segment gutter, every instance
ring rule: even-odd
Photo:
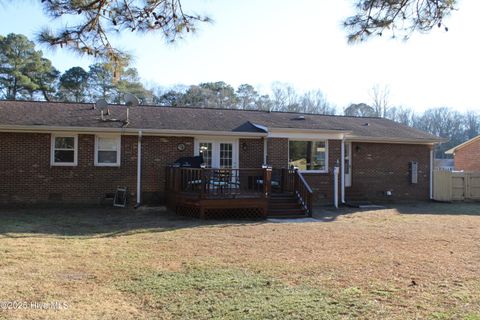
[[[255,127],[267,133],[278,133],[276,132],[284,133],[292,133],[290,132],[299,133],[311,133],[315,134],[316,133],[320,134],[325,133],[333,133],[338,134],[345,133],[349,133],[353,132],[349,130],[337,129],[314,129],[294,128],[272,127],[268,127],[263,125],[257,124],[249,121],[249,123],[253,125]]]
[[[381,137],[383,138],[376,137],[348,136],[347,134],[346,139],[351,142],[359,142],[382,143],[397,143],[402,144],[400,143],[409,144],[429,144],[429,145],[446,142],[449,140],[443,138],[433,139],[405,139],[399,138]]]

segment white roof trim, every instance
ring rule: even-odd
[[[336,133],[328,132],[321,132],[309,130],[294,130],[290,131],[272,131],[268,133],[268,138],[286,138],[290,139],[309,140],[341,140],[344,138],[345,134],[341,132],[334,132]]]
[[[263,137],[267,136],[267,133],[257,132],[259,133],[245,132],[218,131],[204,130],[206,131],[195,130],[183,130],[161,129],[148,129],[126,128],[112,128],[90,127],[75,127],[53,126],[28,126],[6,125],[0,125],[0,131],[7,132],[22,132],[31,133],[54,132],[60,131],[65,132],[88,133],[119,133],[125,135],[137,135],[139,131],[142,131],[143,135],[182,136],[194,136],[198,135],[219,136],[251,137]]]
[[[140,130],[145,135],[158,136],[220,136],[243,137],[275,137],[296,138],[303,137],[307,138],[342,139],[344,138],[350,141],[359,142],[376,142],[424,144],[434,144],[448,141],[448,139],[438,138],[440,139],[415,139],[383,138],[351,135],[351,131],[341,130],[321,130],[309,129],[287,128],[270,128],[253,123],[250,124],[265,132],[241,132],[223,131],[201,130],[183,130],[161,129],[116,128],[86,127],[27,125],[0,125],[0,132],[50,133],[53,132],[88,133],[117,133],[125,135],[137,135]],[[468,143],[479,137],[476,137],[454,148],[456,149]]]
[[[346,133],[352,132],[345,130],[339,130],[317,129],[288,128],[273,128],[250,122],[255,127],[268,133],[268,137],[277,138],[282,138],[305,139],[343,139]]]
[[[268,137],[302,138],[317,138],[321,137],[327,139],[345,139],[349,141],[356,142],[384,143],[423,144],[431,145],[439,143],[445,142],[449,139],[438,138],[440,139],[425,139],[403,138],[384,138],[364,136],[357,136],[352,134],[352,131],[346,130],[333,130],[288,128],[270,128],[251,122],[251,124],[260,129],[268,132]]]
[[[436,139],[426,139],[404,138],[397,138],[381,137],[383,138],[375,137],[361,136],[347,135],[345,140],[352,142],[358,142],[381,143],[394,143],[417,144],[425,144],[432,145],[448,141],[442,138]]]

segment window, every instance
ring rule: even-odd
[[[199,152],[203,157],[203,161],[205,165],[207,168],[211,168],[212,166],[212,143],[205,142],[201,142],[199,145]]]
[[[95,166],[120,166],[120,156],[121,136],[96,136],[95,151]]]
[[[220,143],[220,168],[232,168],[233,160],[233,144],[231,143]]]
[[[289,166],[293,166],[297,168],[302,171],[308,171],[327,172],[328,168],[327,159],[328,159],[327,152],[327,141],[297,141],[289,140]]]
[[[52,135],[51,144],[51,165],[60,166],[77,166],[77,135]]]

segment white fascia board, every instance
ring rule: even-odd
[[[301,139],[324,140],[342,140],[345,136],[348,131],[331,130],[322,130],[300,129],[270,129],[268,133],[268,138],[278,138]]]
[[[183,130],[159,129],[120,128],[83,127],[44,126],[27,126],[5,125],[0,125],[0,132],[12,132],[35,133],[68,132],[91,134],[100,133],[119,133],[123,135],[138,135],[138,131],[142,131],[143,135],[157,136],[196,136],[200,135],[213,136],[251,137],[264,137],[268,134],[259,132],[258,133],[244,132],[217,131]]]
[[[376,137],[370,137],[354,136],[346,135],[346,142],[358,142],[379,143],[383,143],[406,144],[419,144],[432,145],[441,143],[447,141],[446,139],[430,139],[432,140],[424,139],[412,139],[392,138],[384,137],[380,138]]]
[[[250,122],[255,127],[268,133],[268,137],[277,138],[291,138],[314,139],[342,139],[346,134],[352,132],[345,130],[337,130],[315,129],[287,128],[270,128],[256,123]]]

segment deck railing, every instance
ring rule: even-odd
[[[295,172],[295,177],[294,181],[295,185],[294,189],[297,197],[309,216],[312,216],[313,210],[313,192],[309,185],[306,181],[302,174],[297,170]]]
[[[313,192],[309,185],[302,174],[296,169],[273,169],[272,174],[272,188],[276,188],[282,193],[293,193],[297,198],[299,202],[306,211],[309,216],[313,215],[312,214],[313,208]]]
[[[210,198],[238,198],[242,197],[249,198],[268,198],[271,186],[271,169],[256,168],[252,169],[247,168],[235,169],[192,168],[167,167],[166,178],[166,185],[167,191],[171,192],[187,194],[203,199]]]
[[[289,169],[253,168],[227,169],[201,168],[189,168],[168,166],[166,169],[166,191],[173,193],[186,195],[200,199],[224,199],[259,198],[269,199],[271,192],[289,193],[294,194],[309,216],[311,216],[313,207],[313,192],[301,173],[297,170]]]

